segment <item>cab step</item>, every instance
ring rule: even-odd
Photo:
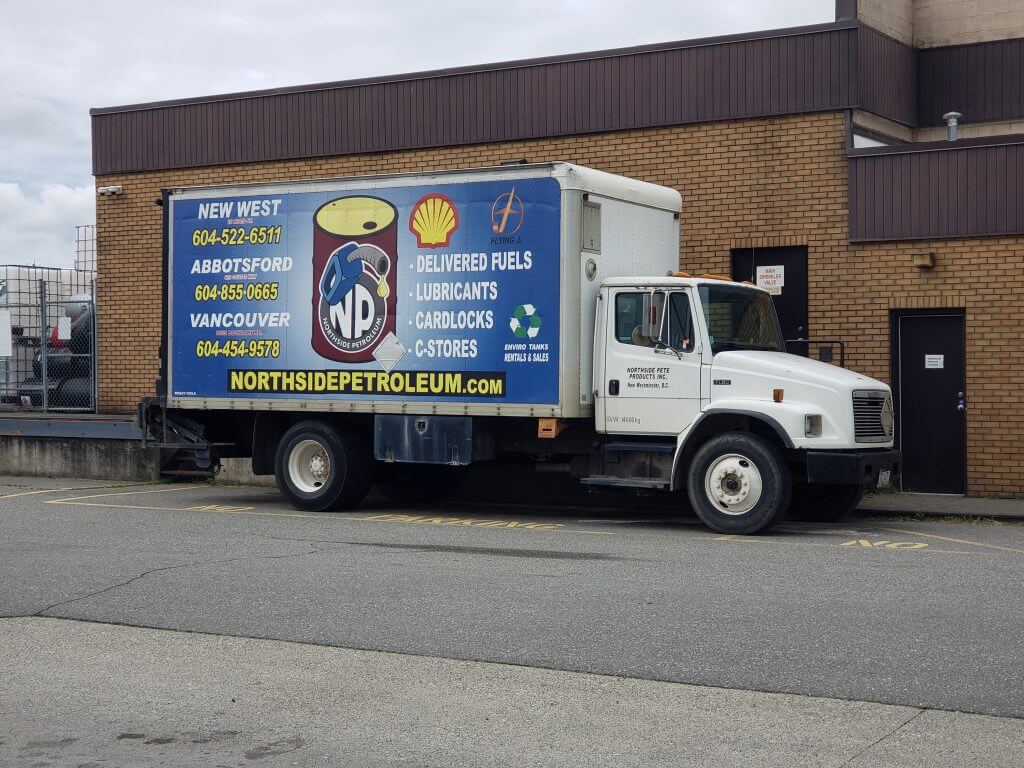
[[[611,476],[596,475],[582,478],[580,482],[584,485],[588,486],[621,487],[631,487],[649,489],[669,489],[669,484],[667,480],[654,478],[627,478]]]

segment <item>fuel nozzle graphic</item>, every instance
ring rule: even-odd
[[[342,301],[355,287],[364,273],[377,283],[376,293],[381,298],[386,298],[390,293],[386,278],[390,267],[390,258],[376,246],[360,245],[349,243],[336,251],[324,271],[320,285],[321,294],[328,305],[335,305]]]

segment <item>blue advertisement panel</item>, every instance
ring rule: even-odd
[[[171,396],[176,398],[373,399],[551,404],[558,403],[560,187],[553,178],[531,178],[373,189],[171,199]]]

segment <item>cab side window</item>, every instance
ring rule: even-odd
[[[695,344],[695,333],[689,299],[686,293],[680,292],[674,292],[670,295],[669,306],[669,327],[667,343],[673,348],[685,352],[692,352]]]
[[[643,294],[638,292],[632,293],[616,293],[615,302],[615,337],[620,343],[647,347],[653,346],[653,342],[640,334],[643,327]]]

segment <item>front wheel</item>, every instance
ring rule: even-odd
[[[275,458],[275,474],[280,490],[295,508],[308,511],[328,511],[349,508],[359,503],[367,495],[372,479],[371,459],[368,446],[360,434],[344,427],[338,430],[321,421],[303,421],[294,425],[285,432],[278,445]]]
[[[829,522],[839,521],[854,511],[860,503],[864,494],[864,485],[830,484],[813,484],[799,483],[794,486],[789,512],[791,518],[802,521]]]
[[[714,437],[700,447],[690,464],[687,474],[688,495],[695,512],[707,526],[716,532],[734,534],[752,534],[764,531],[771,527],[789,506],[791,487],[790,475],[782,455],[775,447],[760,437],[747,433],[733,432]]]

